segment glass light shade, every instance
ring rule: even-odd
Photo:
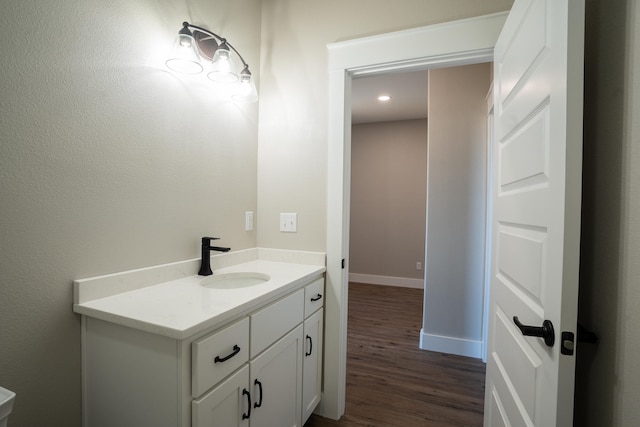
[[[258,101],[258,95],[254,80],[251,74],[246,68],[240,74],[238,86],[235,93],[231,97],[234,101],[242,103],[250,103]]]
[[[212,65],[208,74],[208,78],[214,81],[224,83],[233,83],[238,80],[238,76],[233,71],[235,67],[229,50],[226,43],[222,43],[215,52],[212,61]]]
[[[170,57],[166,62],[167,67],[174,71],[187,74],[197,74],[203,71],[203,67],[200,63],[200,57],[198,53],[196,43],[194,39],[191,35],[183,34],[179,34],[172,49]]]

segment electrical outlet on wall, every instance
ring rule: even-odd
[[[246,212],[245,213],[245,231],[249,231],[253,230],[253,213],[252,211],[248,211]]]
[[[420,271],[422,268],[422,263],[420,262],[416,262],[416,270]]]
[[[280,232],[297,232],[297,213],[280,213]]]

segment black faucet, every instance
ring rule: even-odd
[[[222,247],[211,246],[211,240],[217,240],[220,238],[212,237],[202,237],[201,256],[201,266],[198,275],[205,276],[212,275],[212,272],[210,264],[210,252],[213,251],[226,252],[230,251],[230,248]]]

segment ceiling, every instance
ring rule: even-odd
[[[427,118],[427,89],[428,75],[426,70],[419,71],[396,72],[365,77],[354,77],[352,84],[352,124]],[[391,99],[385,102],[378,101],[378,95],[390,95]]]

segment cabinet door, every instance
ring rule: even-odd
[[[304,424],[318,404],[321,398],[322,371],[323,351],[323,311],[319,310],[304,321],[304,334],[305,338],[303,368],[303,380],[302,423]]]
[[[248,389],[249,373],[249,366],[246,365],[201,398],[192,402],[192,427],[248,427],[252,408],[252,398]]]
[[[251,427],[301,427],[302,370],[303,342],[303,325],[301,324],[278,341],[250,363],[251,369],[251,376],[250,380],[252,401]]]

